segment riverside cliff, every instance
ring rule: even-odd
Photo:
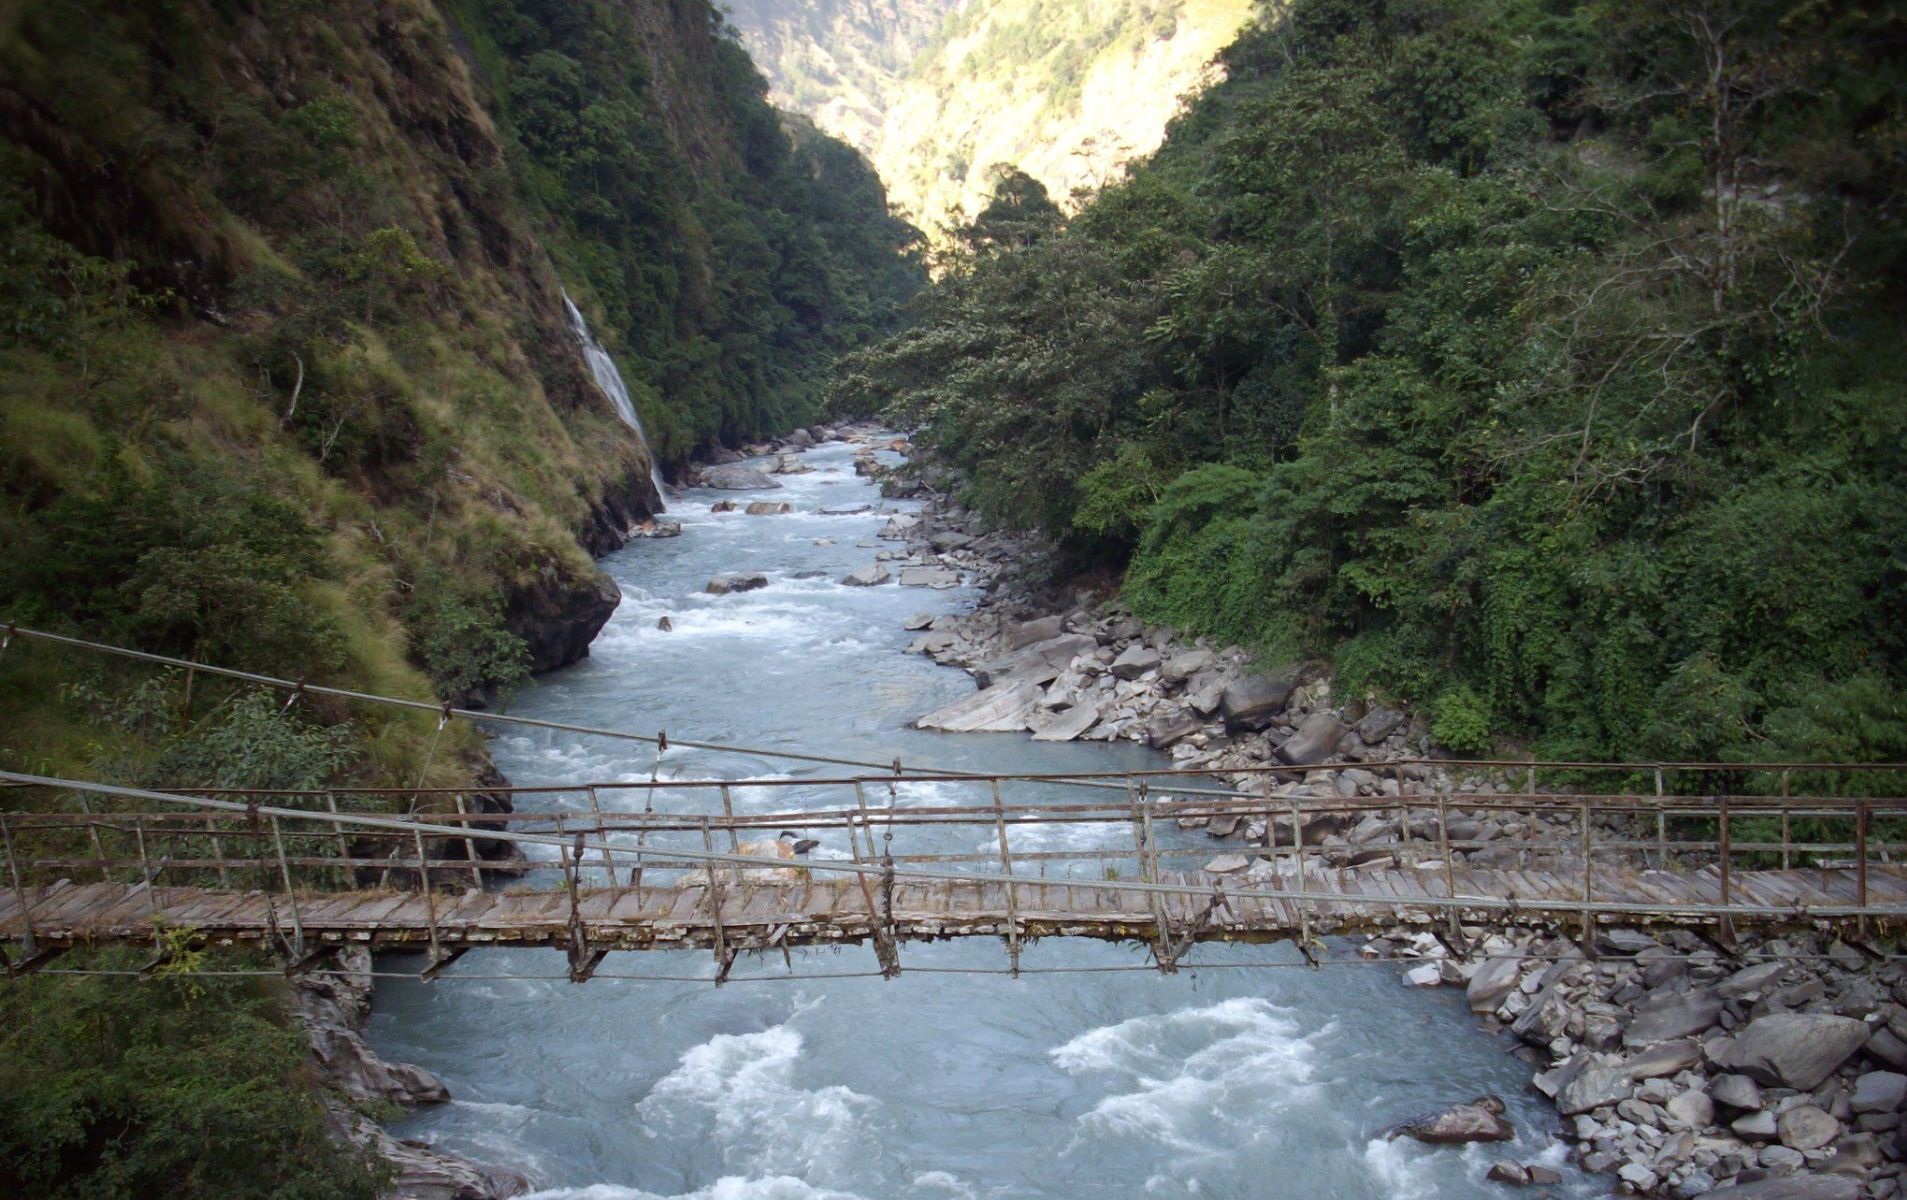
[[[280,676],[423,700],[478,702],[583,654],[620,596],[593,562],[661,508],[653,473],[718,440],[779,432],[808,415],[833,355],[887,330],[922,272],[872,170],[850,149],[768,105],[763,82],[707,0],[605,6],[572,0],[352,0],[319,8],[291,0],[125,5],[96,0],[28,0],[0,17],[0,397],[0,620]],[[135,984],[77,977],[13,991],[7,1012],[60,1050],[8,1063],[0,1090],[46,1101],[0,1131],[0,1190],[53,1196],[110,1168],[144,1195],[180,1191],[182,1178],[227,1180],[227,1194],[278,1195],[323,1157],[338,1195],[368,1195],[375,1172],[326,1143],[301,1057],[260,1024],[289,1021],[283,990],[179,987],[202,1059],[227,1064],[218,1086],[181,1084],[167,1107],[134,1078],[159,1026],[128,1017],[83,1033],[61,1013],[141,1011]],[[0,765],[154,787],[372,788],[493,782],[479,736],[431,717],[268,698],[228,682],[18,646],[0,658]],[[566,289],[626,378],[647,445],[594,383],[562,300]],[[225,1107],[179,1158],[167,1157],[185,1101]],[[5,807],[59,805],[65,797],[20,792]]]

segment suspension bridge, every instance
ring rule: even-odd
[[[0,834],[8,873],[0,903],[0,949],[9,976],[41,971],[74,947],[149,943],[151,974],[196,946],[242,946],[273,951],[291,974],[317,969],[344,947],[419,952],[429,981],[476,947],[546,947],[563,953],[568,979],[590,980],[613,951],[690,950],[712,955],[712,981],[725,982],[739,956],[822,946],[871,945],[875,974],[901,974],[905,943],[977,936],[1004,945],[1003,970],[1020,972],[1023,948],[1040,938],[1079,937],[1144,945],[1153,970],[1176,972],[1201,942],[1292,943],[1313,963],[1325,936],[1415,927],[1462,956],[1502,925],[1549,927],[1596,954],[1599,928],[1673,923],[1703,931],[1725,946],[1742,930],[1834,929],[1856,945],[1891,935],[1907,917],[1906,797],[1808,794],[1794,780],[1896,781],[1907,767],[1885,764],[1467,764],[1414,761],[1363,764],[1384,779],[1378,794],[1320,799],[1291,787],[1303,768],[1010,775],[939,771],[771,749],[674,743],[853,768],[851,774],[775,779],[659,778],[668,739],[328,689],[19,630],[9,632],[282,688],[420,709],[439,717],[509,722],[647,742],[657,747],[650,780],[460,792],[427,789],[330,791],[155,790],[0,771]],[[1427,782],[1452,767],[1518,772],[1522,791],[1454,795]],[[1628,790],[1541,791],[1538,772],[1620,781]],[[783,829],[819,844],[805,859],[762,858]],[[1690,796],[1674,783],[1690,778],[1733,785]],[[1478,823],[1493,820],[1519,835],[1482,837]]]

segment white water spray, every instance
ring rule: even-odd
[[[611,402],[618,415],[637,435],[650,459],[652,480],[659,502],[664,501],[663,481],[655,465],[655,458],[628,390],[612,357],[593,337],[581,312],[565,291],[562,297],[574,333],[580,344],[595,381]]]

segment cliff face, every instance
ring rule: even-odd
[[[1184,95],[1210,82],[1212,61],[1261,6],[1251,0],[737,0],[730,16],[773,82],[776,101],[812,116],[819,126],[861,148],[876,165],[902,211],[933,231],[962,211],[970,217],[983,206],[998,164],[1013,165],[1040,180],[1063,205],[1076,188],[1095,189],[1116,176],[1125,163],[1156,150]]]
[[[888,220],[877,183],[847,215],[817,211],[805,191],[872,174],[842,146],[823,181],[807,168],[834,151],[783,125],[706,0],[605,7],[572,0],[347,0],[320,8],[290,0],[187,0],[159,7],[94,0],[26,0],[0,18],[0,218],[18,252],[0,266],[0,538],[34,565],[0,584],[0,613],[163,649],[446,694],[581,654],[608,600],[591,561],[657,508],[649,454],[592,383],[561,302],[566,284],[619,357],[646,425],[676,458],[724,432],[755,432],[803,414],[775,405],[832,356],[831,321],[852,300],[868,331],[885,321],[892,299],[865,281],[907,290],[906,228]]]

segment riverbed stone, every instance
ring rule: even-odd
[[[893,576],[877,562],[849,573],[841,581],[844,585],[862,587],[876,586],[889,582]]]
[[[1907,1075],[1889,1071],[1870,1071],[1857,1077],[1851,1099],[1852,1110],[1857,1113],[1882,1112],[1894,1112],[1901,1108],[1903,1099],[1907,1097]]]
[[[1521,970],[1521,961],[1513,958],[1493,958],[1482,961],[1466,986],[1466,1000],[1473,1013],[1489,1013],[1498,1008],[1516,986]]]
[[[1660,993],[1641,1003],[1624,1034],[1624,1044],[1630,1046],[1642,1046],[1701,1033],[1715,1023],[1722,1009],[1722,1001],[1717,995],[1703,990],[1684,994]]]
[[[1216,661],[1215,656],[1208,650],[1192,650],[1175,654],[1165,659],[1160,666],[1161,679],[1168,684],[1180,684],[1212,668]]]
[[[706,585],[706,593],[714,595],[723,595],[750,591],[765,588],[769,582],[766,575],[758,572],[742,572],[719,575],[711,578]]]
[[[1700,1044],[1692,1039],[1683,1039],[1654,1045],[1630,1057],[1626,1062],[1630,1078],[1640,1080],[1674,1075],[1697,1065],[1702,1057]]]
[[[1708,1093],[1699,1089],[1690,1089],[1670,1098],[1663,1106],[1669,1117],[1682,1128],[1701,1130],[1711,1126],[1715,1117],[1715,1104]]]
[[[1048,742],[1072,741],[1084,735],[1101,719],[1101,712],[1095,704],[1082,701],[1063,711],[1053,714],[1033,725],[1032,740]]]
[[[1293,735],[1278,747],[1276,753],[1284,762],[1294,765],[1313,765],[1324,761],[1334,752],[1346,731],[1345,727],[1333,711],[1317,711],[1308,716]]]
[[[942,567],[932,566],[903,567],[900,577],[901,586],[947,589],[958,586],[962,580],[958,572]]]
[[[1842,1133],[1841,1123],[1831,1115],[1815,1105],[1799,1105],[1781,1114],[1777,1122],[1777,1133],[1783,1145],[1800,1151],[1814,1150],[1830,1144]]]
[[[1256,675],[1234,680],[1225,687],[1220,697],[1220,707],[1227,729],[1233,731],[1264,729],[1284,709],[1299,681],[1295,670],[1270,675]]]
[[[1864,1190],[1859,1180],[1844,1175],[1807,1175],[1761,1180],[1720,1188],[1707,1194],[1709,1200],[1861,1200]]]
[[[1180,709],[1169,709],[1158,712],[1147,724],[1148,743],[1156,749],[1167,749],[1203,729],[1203,723],[1196,714]]]
[[[1090,654],[1098,643],[1088,634],[1063,634],[1053,638],[1030,644],[974,669],[975,679],[984,687],[1003,682],[1026,682],[1044,684],[1056,679],[1081,656]]]
[[[1063,617],[1055,615],[1019,623],[1015,626],[1008,640],[1008,650],[1017,650],[1030,645],[1057,637],[1063,632]]]
[[[917,728],[950,732],[1017,732],[1026,730],[1037,708],[1041,693],[1039,687],[1031,683],[1016,682],[996,685],[928,714],[916,722]]]
[[[1158,651],[1141,643],[1136,643],[1128,647],[1115,658],[1107,670],[1116,678],[1123,680],[1134,680],[1160,666],[1161,658]]]
[[[1425,1143],[1438,1145],[1512,1140],[1515,1136],[1514,1127],[1503,1117],[1506,1107],[1500,1097],[1486,1095],[1398,1125],[1385,1132],[1385,1138],[1406,1136]]]
[[[787,502],[765,501],[753,501],[746,505],[744,511],[745,515],[759,516],[764,515],[780,515],[790,513],[793,506]]]
[[[924,611],[913,614],[904,623],[903,628],[908,631],[919,631],[931,628],[937,619],[933,613]]]
[[[1573,1075],[1562,1085],[1555,1098],[1559,1114],[1570,1116],[1587,1112],[1606,1105],[1611,1105],[1629,1097],[1631,1093],[1631,1081],[1627,1071],[1619,1064],[1587,1058],[1574,1066]],[[1567,1064],[1564,1071],[1572,1070]]]
[[[1767,1140],[1776,1136],[1778,1130],[1776,1114],[1766,1110],[1759,1110],[1744,1115],[1731,1122],[1730,1127],[1737,1136],[1750,1140]]]
[[[1733,1073],[1715,1076],[1710,1085],[1710,1094],[1718,1103],[1732,1108],[1744,1110],[1756,1110],[1762,1106],[1762,1095],[1759,1085],[1747,1076]]]
[[[1858,1020],[1826,1013],[1773,1013],[1753,1020],[1720,1053],[1717,1064],[1747,1076],[1763,1084],[1810,1091],[1859,1049],[1869,1036],[1866,1025]]]

